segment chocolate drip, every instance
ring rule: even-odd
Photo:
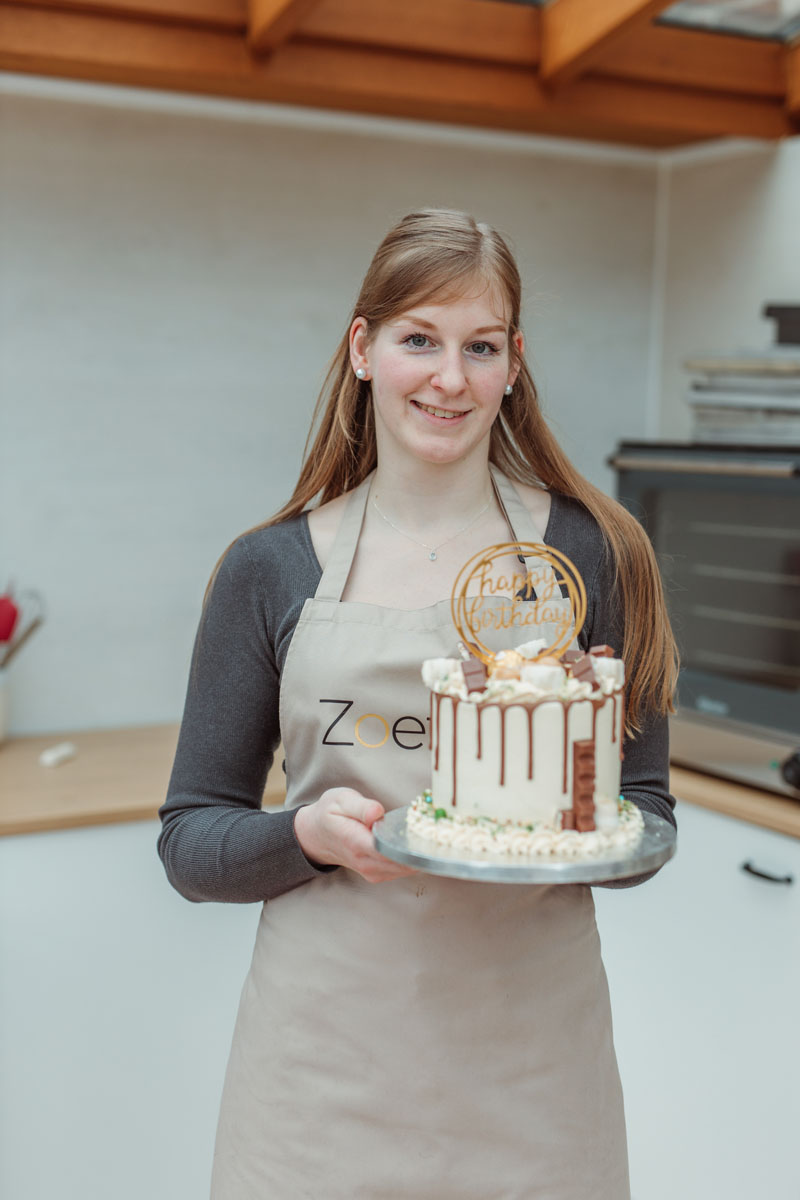
[[[453,807],[456,807],[457,784],[457,712],[459,701],[457,698],[453,698],[453,751],[452,755],[453,765],[452,790],[452,797],[451,802]]]
[[[527,775],[528,781],[534,779],[534,740],[533,717],[534,711],[541,704],[551,702],[548,698],[532,702],[519,701],[506,704],[491,704],[499,710],[500,730],[500,786],[505,786],[506,768],[506,715],[508,710],[514,707],[524,708],[527,714],[528,732],[528,754]],[[435,745],[434,770],[439,770],[439,753],[441,738],[441,705],[443,694],[432,692],[431,699],[431,734],[429,745]],[[566,794],[568,782],[568,751],[569,711],[573,703],[582,703],[582,700],[562,700],[564,729],[563,740],[562,794]],[[452,806],[457,804],[457,711],[460,700],[456,697],[450,697],[453,713],[453,732],[452,755],[453,760],[452,795]],[[487,704],[475,704],[477,728],[477,759],[481,761],[483,753],[482,719]],[[592,706],[592,730],[591,743],[596,743],[598,713],[605,703],[605,697],[587,697]],[[617,693],[612,693],[613,712],[612,721],[612,741],[616,741],[617,703]],[[620,694],[620,702],[624,721],[624,695]],[[436,698],[435,707],[433,700],[434,694]],[[622,749],[619,758],[623,758]]]
[[[434,694],[432,691],[430,695],[429,716],[429,744],[428,749],[431,750],[433,745],[433,717],[434,713],[433,708],[433,700]]]
[[[438,770],[439,766],[440,736],[440,715],[441,705],[443,697],[443,693],[436,693],[435,732],[435,751],[434,770]]]
[[[620,695],[621,716],[620,719],[620,760],[624,760],[623,742],[624,738],[625,710],[625,695],[623,691]]]
[[[533,706],[529,705],[525,705],[528,717],[529,739],[528,780],[533,780]]]
[[[529,780],[533,780],[533,712],[543,701],[532,702],[518,701],[499,706],[501,725],[501,758],[500,785],[503,786],[505,781],[505,720],[507,711],[515,707],[523,708],[527,712],[529,737],[528,756],[528,772],[527,776]]]

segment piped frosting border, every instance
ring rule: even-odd
[[[568,860],[603,857],[615,852],[629,853],[641,839],[645,823],[640,810],[631,802],[620,797],[618,801],[603,799],[597,801],[596,808],[601,825],[604,810],[618,819],[614,828],[584,832],[554,829],[541,823],[521,826],[512,822],[501,822],[491,818],[457,815],[435,806],[427,790],[410,806],[407,817],[407,832],[425,842],[456,849],[469,856],[487,854],[527,858],[555,858]]]

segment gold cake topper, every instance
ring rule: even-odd
[[[583,626],[587,609],[586,591],[580,572],[566,555],[542,543],[520,542],[494,543],[471,557],[458,574],[451,595],[451,609],[454,623],[463,641],[487,667],[496,657],[479,635],[485,629],[520,629],[550,624],[556,627],[555,639],[529,662],[534,662],[547,656],[557,656],[568,647]],[[519,563],[518,571],[493,579],[491,572],[492,566],[505,555],[513,555]],[[499,606],[484,604],[484,600],[511,594],[511,600]],[[569,608],[562,603],[561,582],[566,587]],[[521,561],[529,557],[539,561],[530,565]],[[535,592],[535,599],[527,600],[522,597]]]

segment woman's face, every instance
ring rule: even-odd
[[[487,452],[490,429],[499,411],[507,384],[514,382],[519,370],[511,351],[523,352],[522,334],[514,334],[514,345],[509,345],[507,313],[499,297],[489,288],[480,293],[445,303],[417,305],[381,326],[371,343],[367,343],[365,318],[356,318],[350,331],[351,359],[354,370],[361,367],[371,381],[379,456],[401,456],[432,463],[458,462],[473,453]]]

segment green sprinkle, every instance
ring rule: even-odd
[[[448,815],[444,808],[437,808],[434,813],[434,817],[437,821],[441,819],[448,819]]]

